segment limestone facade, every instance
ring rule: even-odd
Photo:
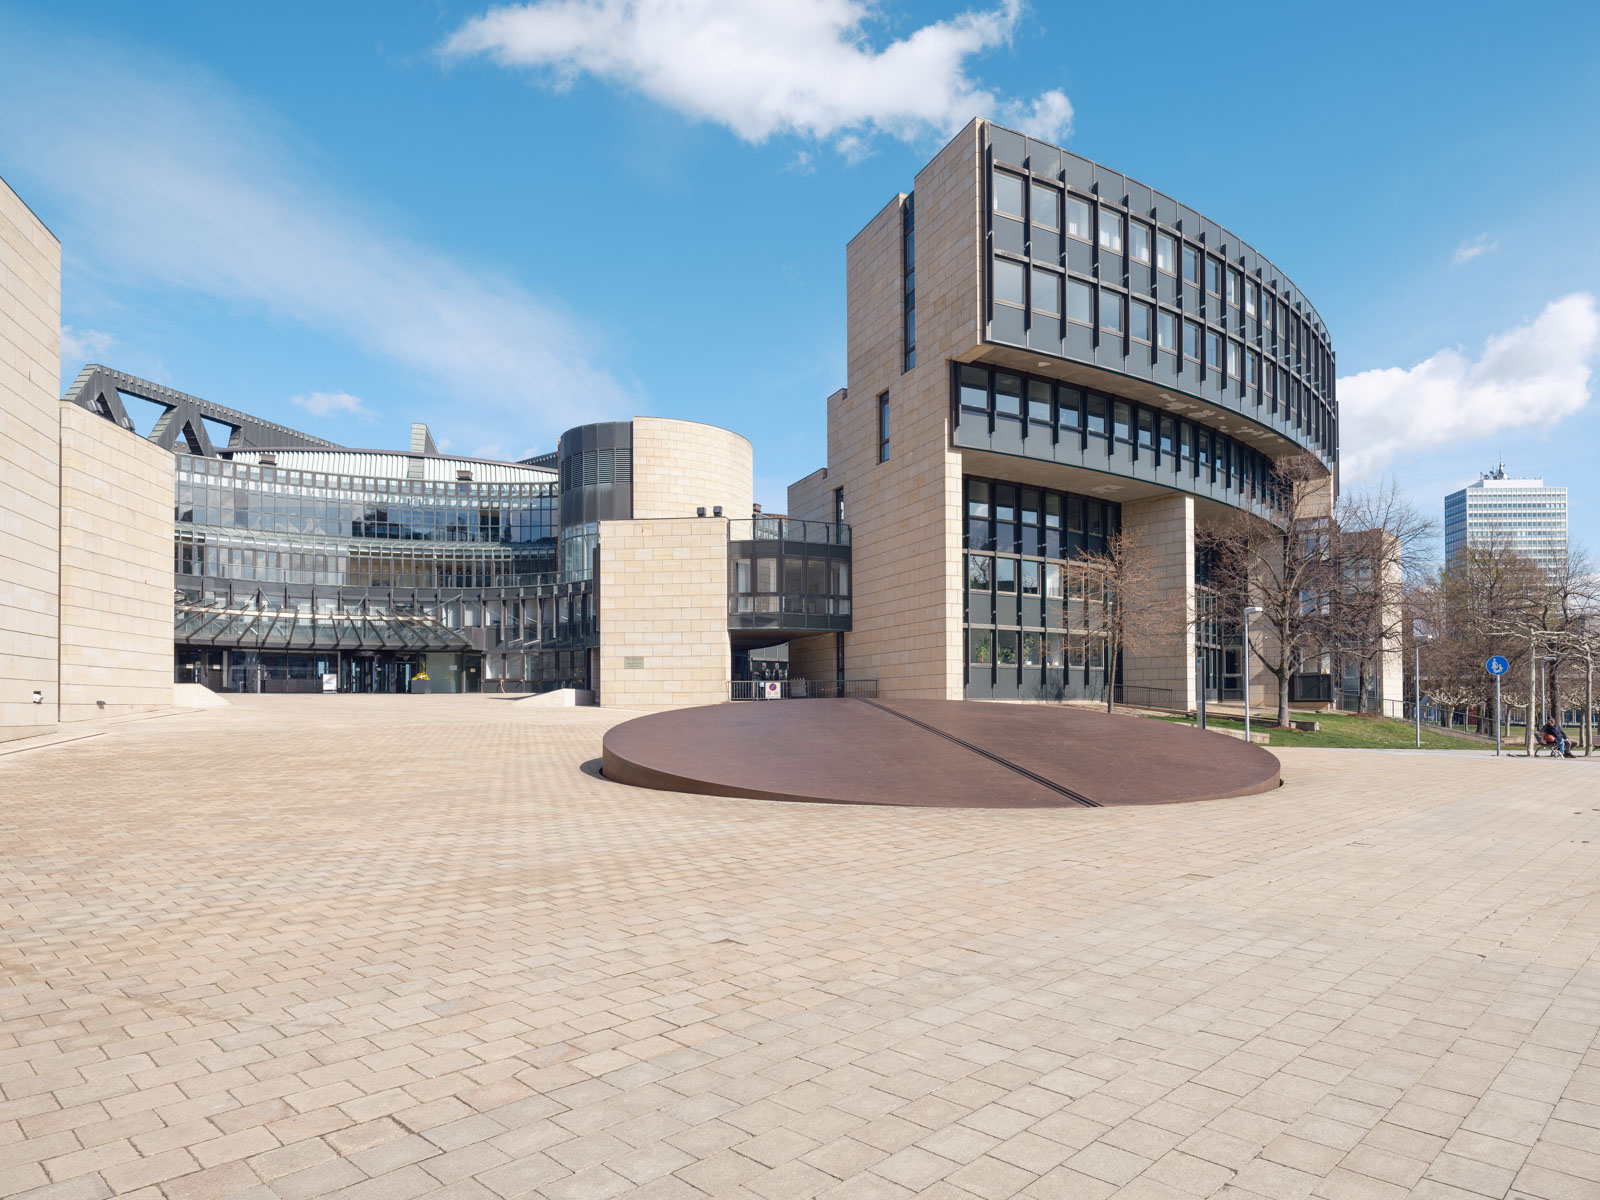
[[[601,522],[597,598],[601,634],[596,699],[605,706],[649,709],[727,701],[732,666],[728,622],[728,520],[690,517]]]
[[[978,126],[974,123],[947,145],[916,177],[917,366],[905,370],[903,235],[906,195],[897,196],[851,241],[847,250],[848,387],[828,399],[830,489],[842,486],[854,553],[852,631],[845,636],[847,677],[878,680],[881,694],[898,697],[959,698],[963,693],[961,569],[961,457],[951,447],[947,361],[970,353],[978,341],[981,313],[978,281],[980,238]],[[879,462],[879,397],[886,392],[889,410],[889,454]]]
[[[1122,528],[1125,534],[1138,539],[1138,553],[1150,570],[1153,582],[1171,600],[1171,621],[1158,622],[1160,627],[1146,634],[1140,646],[1130,647],[1123,657],[1123,686],[1160,689],[1172,693],[1173,704],[1192,709],[1196,701],[1195,574],[1195,517],[1193,497],[1180,492],[1129,503],[1122,505]]]
[[[636,417],[633,421],[633,518],[640,519],[695,517],[697,508],[704,507],[709,517],[719,505],[727,519],[750,519],[753,500],[753,448],[747,439],[729,431],[701,423],[650,417]]]
[[[59,408],[60,247],[58,241],[4,181],[0,179],[0,741],[50,732],[58,721],[59,529]]]
[[[173,455],[137,434],[73,404],[58,402],[61,430],[60,689],[63,722],[171,706],[173,692]]]

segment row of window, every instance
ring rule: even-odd
[[[964,479],[966,524],[964,545],[968,549],[1064,560],[1105,553],[1108,538],[1120,528],[1120,504],[1079,495],[1029,487],[969,476]]]
[[[219,543],[213,539],[183,537],[174,542],[176,574],[255,583],[396,588],[466,588],[517,586],[553,582],[551,555],[498,550],[470,555],[409,550],[386,552],[337,547],[311,548],[289,544],[237,541]]]
[[[343,475],[270,466],[180,454],[177,458],[178,481],[206,476],[255,484],[385,496],[405,495],[431,497],[554,497],[557,489],[554,482],[481,483],[414,480]]]
[[[1128,258],[1199,287],[1203,279],[1207,293],[1224,297],[1229,305],[1240,307],[1248,318],[1260,317],[1265,328],[1289,332],[1296,326],[1307,325],[1292,314],[1288,300],[1275,297],[1270,286],[1264,292],[1262,284],[1197,245],[1111,208],[1037,181],[1028,181],[998,168],[993,173],[994,212],[1048,231],[1063,231],[1062,214],[1065,195],[1065,235]]]
[[[1008,305],[1100,330],[1103,336],[1126,337],[1203,365],[1203,374],[1221,376],[1229,386],[1275,416],[1281,411],[1319,446],[1326,446],[1327,420],[1319,414],[1328,411],[1313,391],[1283,367],[1264,360],[1258,350],[1166,308],[1039,267],[996,256],[992,262],[993,297],[996,303]]]
[[[1191,479],[1217,485],[1255,501],[1280,506],[1280,499],[1270,459],[1227,435],[1134,402],[1122,400],[1032,376],[971,364],[958,364],[955,383],[958,421],[983,421],[991,433],[1009,424],[1027,441],[1039,437],[1047,447],[1067,442],[1084,451],[1095,445],[1108,452],[1114,444],[1127,444],[1135,461],[1148,461],[1157,469],[1172,472],[1176,487]]]
[[[1044,667],[1061,670],[1077,668],[1102,671],[1108,666],[1108,642],[1104,635],[1088,632],[1053,632],[981,627],[969,627],[967,631],[967,660],[970,667],[985,668],[996,666]]]
[[[903,276],[904,280],[903,371],[907,371],[916,366],[915,279],[914,197],[908,197],[902,210],[903,230]]]
[[[174,518],[179,523],[264,532],[333,537],[415,541],[484,542],[515,544],[553,542],[556,534],[555,498],[499,500],[468,497],[415,498],[408,496],[357,498],[290,486],[283,494],[225,486],[227,481],[180,480],[176,487]]]

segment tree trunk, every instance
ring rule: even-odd
[[[1289,673],[1287,668],[1278,675],[1278,703],[1277,722],[1280,727],[1286,727],[1289,722]]]

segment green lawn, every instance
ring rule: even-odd
[[[1292,718],[1318,721],[1321,727],[1316,733],[1276,728],[1270,715],[1265,722],[1253,716],[1251,728],[1254,733],[1270,733],[1269,745],[1276,747],[1347,748],[1415,748],[1415,727],[1410,723],[1382,717],[1365,717],[1335,713],[1295,713]],[[1422,728],[1422,749],[1481,749],[1486,743],[1451,735],[1425,724]],[[1208,726],[1243,731],[1243,720],[1234,718],[1208,718]],[[1181,722],[1185,718],[1165,717],[1156,719]]]

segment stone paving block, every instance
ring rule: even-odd
[[[452,1196],[834,1197],[1080,1197],[1600,1195],[1600,897],[1595,763],[1535,777],[1517,760],[1286,750],[1284,789],[1270,797],[1163,808],[1058,812],[851,809],[635,792],[582,771],[618,712],[528,709],[488,697],[241,697],[236,705],[0,759],[0,793],[36,799],[0,810],[0,1195],[261,1198]]]

